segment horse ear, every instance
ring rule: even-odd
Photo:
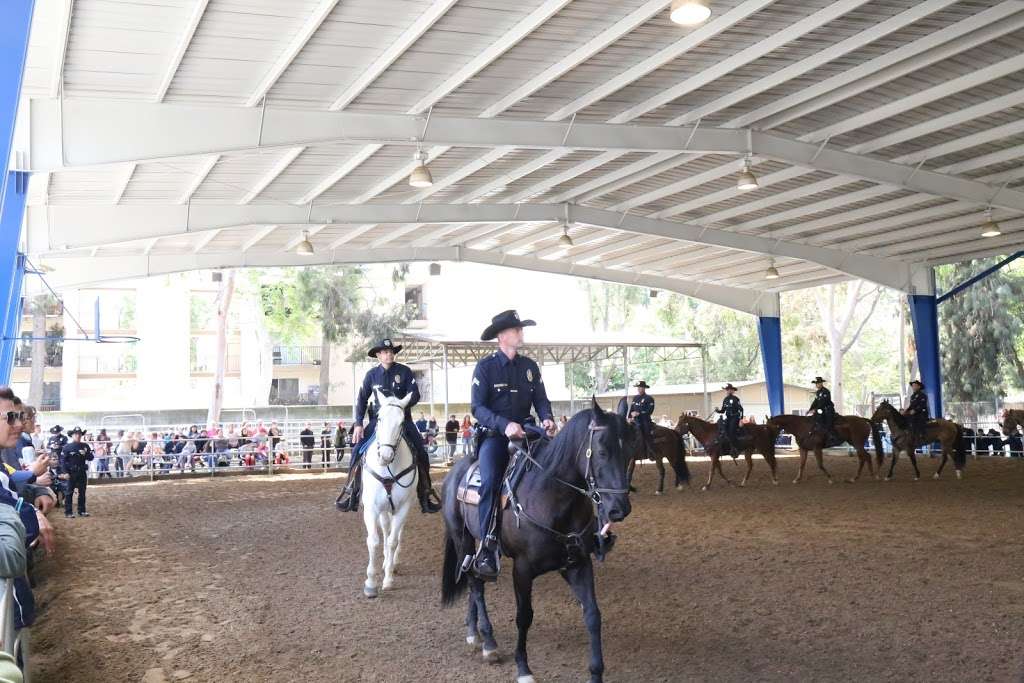
[[[404,398],[400,400],[400,406],[404,409],[408,406],[412,399],[412,392],[406,394]]]
[[[379,406],[381,403],[381,399],[380,394],[377,388],[375,387],[372,391],[374,402]]]
[[[592,409],[596,416],[603,417],[605,412],[601,407],[596,400],[596,396],[592,396]]]
[[[619,400],[617,409],[617,413],[621,418],[626,419],[628,412],[628,406],[627,399],[624,397]]]

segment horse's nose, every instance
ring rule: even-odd
[[[608,513],[609,520],[613,522],[621,522],[631,511],[631,504],[627,498],[624,502],[620,503],[617,502],[610,506]]]

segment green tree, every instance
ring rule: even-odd
[[[296,343],[310,338],[318,330],[321,342],[320,388],[319,401],[325,405],[328,400],[331,350],[336,343],[363,348],[371,341],[392,334],[406,325],[412,313],[404,304],[396,306],[376,296],[365,285],[365,275],[361,267],[328,265],[285,270],[279,279],[260,286],[260,295],[268,328],[275,337],[286,343]],[[401,281],[407,269],[400,266],[394,272],[394,281]]]
[[[1024,331],[1021,302],[1024,297],[1024,276],[1004,268],[945,301],[940,307],[940,342],[944,381],[943,389],[947,399],[954,402],[965,401],[991,400],[994,394],[1005,395],[1004,387],[1008,384],[1019,386],[1024,382],[1024,365],[1021,361],[1022,335]],[[994,264],[995,259],[984,259],[936,268],[937,283],[940,290],[947,290]]]

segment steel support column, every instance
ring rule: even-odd
[[[937,298],[933,295],[921,295],[913,294],[908,296],[911,317],[916,343],[918,364],[921,380],[925,386],[925,391],[929,400],[931,415],[935,417],[942,417],[942,384],[937,315]]]
[[[9,383],[13,364],[16,340],[21,313],[21,291],[25,267],[24,256],[18,252],[27,191],[28,175],[20,172],[8,172],[6,178],[5,201],[0,210],[0,330],[4,339],[0,342],[0,384],[5,385]]]
[[[781,322],[780,317],[760,316],[758,320],[758,330],[762,360],[771,415],[784,414],[784,393],[782,355]]]
[[[6,175],[12,150],[16,119],[18,114],[21,88],[28,47],[34,4],[34,0],[4,0],[0,5],[0,169]],[[4,203],[5,188],[0,186],[0,209]]]

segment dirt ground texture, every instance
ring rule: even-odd
[[[1001,459],[971,460],[964,481],[930,479],[938,461],[923,460],[923,480],[911,482],[908,463],[902,462],[895,481],[827,484],[815,468],[798,487],[791,484],[797,461],[780,459],[783,485],[773,487],[760,460],[746,489],[718,484],[703,494],[697,484],[707,475],[707,463],[693,464],[694,487],[654,497],[655,468],[640,468],[632,515],[617,528],[620,543],[597,571],[608,681],[1020,681],[1024,658],[1024,462]],[[332,504],[341,480],[337,475],[298,477],[281,475],[89,487],[91,519],[55,519],[61,554],[42,563],[37,597],[43,608],[32,639],[35,681],[113,682],[130,681],[513,681],[514,598],[508,570],[487,594],[503,659],[490,666],[464,644],[464,608],[439,609],[439,585],[443,532],[441,516],[413,514],[407,527],[396,589],[371,602],[361,595],[367,556],[362,515],[338,513]],[[536,620],[530,634],[530,662],[539,681],[586,680],[587,638],[579,609],[559,575],[540,578],[534,590]],[[835,475],[852,476],[856,459],[834,454],[827,462]],[[742,469],[726,461],[725,472],[736,482]]]

